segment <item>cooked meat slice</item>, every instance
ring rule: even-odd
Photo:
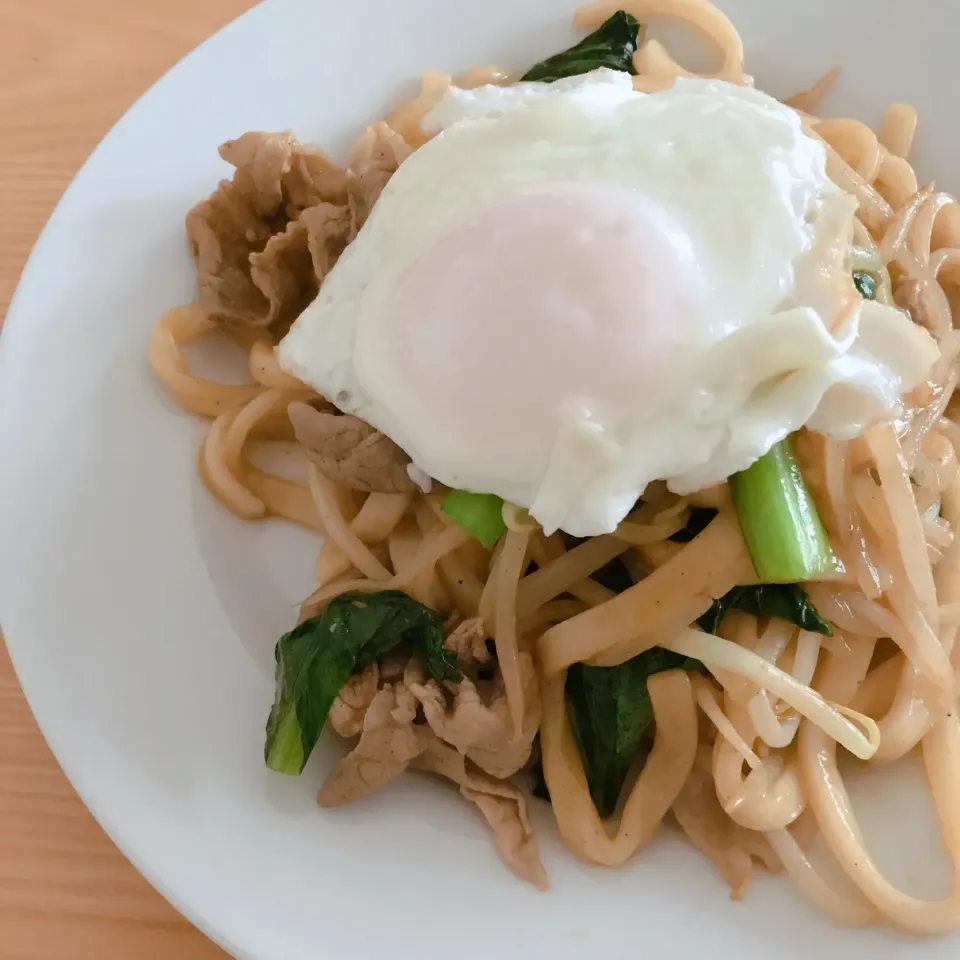
[[[348,158],[349,190],[351,205],[354,212],[354,225],[357,230],[362,227],[391,176],[412,151],[410,145],[386,123],[381,121],[372,125],[355,143]]]
[[[467,756],[482,769],[496,777],[506,777],[516,772],[529,761],[536,736],[541,722],[542,708],[538,679],[532,656],[522,651],[519,656],[519,666],[523,687],[524,716],[519,736],[514,739],[502,676],[499,669],[492,681],[477,681],[477,688],[482,700],[501,721],[501,732],[497,737],[477,742],[467,750]],[[465,687],[461,697],[468,692]]]
[[[250,278],[267,301],[266,325],[279,326],[290,322],[305,309],[318,293],[320,284],[345,247],[350,238],[351,222],[348,208],[322,203],[301,212],[299,219],[290,221],[284,232],[275,234],[269,239],[261,252],[248,255]]]
[[[319,792],[318,801],[321,806],[327,807],[355,801],[390,782],[402,773],[414,759],[426,749],[425,735],[429,731],[414,725],[417,709],[417,702],[410,692],[398,684],[386,684],[374,697],[364,716],[360,739],[355,748],[339,762]]]
[[[308,242],[308,229],[300,221],[290,221],[283,232],[275,234],[269,239],[261,252],[249,254],[248,259],[250,278],[267,302],[267,308],[260,325],[272,326],[293,320],[314,298],[319,288],[319,283],[314,273]]]
[[[395,651],[388,654],[379,661],[379,671],[382,682],[402,682],[410,655]]]
[[[318,146],[300,143],[291,132],[273,133],[252,131],[222,145],[219,151],[222,158],[237,169],[232,182],[236,189],[262,218],[272,218],[282,214],[287,219],[295,219],[302,210],[321,202],[345,203],[348,177],[345,171],[334,164]]]
[[[674,803],[672,811],[681,828],[696,848],[713,863],[731,888],[731,899],[741,899],[750,884],[753,860],[758,859],[771,869],[777,869],[779,862],[773,850],[762,835],[739,826],[722,809],[707,768],[698,762]]]
[[[491,654],[486,644],[487,632],[485,631],[482,618],[477,617],[463,621],[452,630],[446,639],[445,646],[455,653],[459,666],[464,670],[470,670],[490,662]]]
[[[454,747],[484,771],[494,777],[503,779],[513,775],[528,762],[541,717],[541,705],[538,682],[532,658],[526,653],[520,653],[520,668],[524,683],[524,700],[526,708],[521,735],[514,739],[503,683],[499,670],[493,680],[473,682],[466,674],[459,683],[442,684],[426,677],[421,664],[415,659],[411,660],[404,678],[405,684],[421,704],[426,720],[436,735]]]
[[[362,672],[351,677],[340,691],[333,703],[328,714],[328,720],[335,732],[339,735],[346,738],[357,736],[362,732],[364,718],[367,711],[377,694],[381,677],[378,665],[374,662],[366,667]]]
[[[200,305],[216,319],[258,326],[289,323],[315,294],[321,280],[352,235],[352,217],[347,185],[348,173],[332,164],[319,148],[299,143],[291,134],[251,132],[221,146],[221,156],[237,168],[231,181],[223,181],[210,198],[194,207],[187,216],[186,229],[197,271]],[[304,211],[322,205],[324,210],[301,221]]]
[[[198,278],[198,299],[202,308],[214,318],[259,326],[266,324],[270,312],[269,301],[250,276],[249,256],[252,251],[263,249],[272,234],[271,229],[229,181],[224,181],[210,197],[193,208],[187,215],[186,228]]]
[[[431,738],[426,749],[413,763],[414,769],[435,773],[458,784],[462,795],[477,806],[491,828],[495,846],[502,860],[517,876],[534,884],[542,891],[549,887],[546,873],[540,860],[535,837],[527,814],[525,797],[518,789],[508,782],[493,779],[474,767],[460,752],[435,738]]]
[[[289,405],[288,412],[297,439],[303,446],[308,457],[326,477],[339,484],[364,492],[397,493],[414,491],[415,487],[407,472],[410,459],[395,443],[357,417],[320,411],[306,403],[297,402]]]
[[[421,704],[427,723],[436,735],[465,755],[478,744],[502,743],[506,733],[503,720],[496,711],[485,704],[471,681],[465,677],[460,682],[449,689],[435,680],[426,678],[422,666],[412,660],[404,679],[408,688]],[[509,777],[522,763],[503,775]]]
[[[308,208],[301,213],[297,222],[304,225],[307,230],[307,243],[313,266],[313,272],[318,282],[322,282],[345,248],[354,238],[351,215],[348,206],[322,202]]]
[[[392,781],[408,768],[439,774],[457,784],[462,795],[478,807],[491,828],[497,853],[516,875],[546,890],[547,881],[527,814],[525,797],[513,784],[485,773],[456,747],[440,740],[430,725],[418,720],[418,708],[433,696],[443,697],[444,689],[433,680],[427,681],[420,660],[410,657],[398,682],[384,682],[384,670],[373,665],[346,683],[330,711],[328,720],[337,732],[348,737],[360,732],[358,744],[336,767],[318,794],[320,806],[333,806],[357,800]],[[475,730],[483,727],[489,737],[501,738],[506,721],[484,708]],[[469,713],[469,693],[460,709]],[[423,700],[414,692],[418,687]]]

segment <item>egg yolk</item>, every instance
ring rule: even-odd
[[[558,183],[517,192],[460,220],[400,274],[380,330],[382,354],[402,376],[409,400],[429,427],[428,445],[440,445],[455,436],[502,459],[506,453],[529,478],[541,474],[565,406],[581,402],[603,429],[624,430],[645,415],[638,402],[638,384],[660,374],[680,349],[709,335],[704,327],[709,288],[693,237],[666,208],[639,192],[613,183]]]

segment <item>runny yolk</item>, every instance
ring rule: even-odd
[[[502,458],[505,453],[537,472],[555,434],[563,406],[580,401],[613,429],[642,416],[643,386],[681,356],[684,345],[705,337],[704,314],[710,290],[695,256],[695,241],[667,209],[643,194],[616,184],[585,182],[540,186],[519,191],[460,220],[401,273],[380,329],[383,349],[414,405],[428,415],[434,431],[454,433]]]

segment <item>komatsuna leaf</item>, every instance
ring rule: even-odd
[[[617,11],[595,31],[567,50],[541,61],[535,65],[521,78],[525,81],[551,82],[563,78],[585,74],[602,67],[634,74],[633,56],[638,47],[640,23],[633,16],[623,11]]]
[[[631,768],[649,740],[652,731],[653,713],[646,682],[654,674],[671,669],[700,670],[700,662],[674,654],[661,648],[653,648],[617,667],[593,667],[578,663],[568,670],[566,686],[567,707],[572,729],[580,748],[591,796],[600,816],[607,817],[613,813]]]
[[[829,636],[833,635],[832,626],[819,613],[804,589],[799,584],[766,584],[744,587],[735,587],[723,597],[715,601],[709,610],[697,621],[699,626],[707,632],[716,633],[724,617],[730,610],[737,609],[759,616],[776,617],[786,620],[806,630]]]
[[[334,599],[322,613],[307,620],[280,638],[276,648],[276,698],[267,722],[265,752],[267,765],[281,773],[300,774],[318,740],[330,708],[340,689],[353,673],[404,643],[423,658],[428,673],[439,680],[458,681],[461,677],[453,652],[446,649],[443,621],[437,613],[398,590],[373,593],[348,593]]]

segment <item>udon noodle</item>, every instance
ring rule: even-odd
[[[526,714],[520,656],[534,653],[543,707],[539,744],[554,811],[564,843],[587,863],[617,866],[645,846],[664,820],[671,820],[715,863],[738,897],[745,891],[754,861],[785,871],[807,898],[838,921],[859,926],[884,920],[915,933],[937,934],[960,926],[960,883],[943,901],[920,901],[891,885],[868,852],[837,763],[838,746],[873,765],[895,762],[919,747],[946,850],[960,873],[960,736],[955,689],[960,621],[960,425],[951,417],[958,341],[953,319],[960,292],[960,204],[916,176],[909,159],[917,119],[911,106],[894,104],[877,133],[856,119],[822,119],[815,111],[838,71],[832,70],[809,90],[787,101],[826,145],[831,179],[859,200],[858,242],[872,259],[880,301],[902,307],[938,339],[943,355],[931,381],[906,398],[901,417],[848,442],[802,432],[797,449],[844,574],[806,585],[813,603],[835,629],[829,638],[778,620],[731,612],[714,635],[690,628],[718,596],[755,578],[725,486],[681,499],[657,484],[615,533],[572,545],[541,530],[522,510],[508,512],[506,534],[493,552],[484,550],[439,509],[441,493],[361,493],[336,485],[312,467],[304,484],[255,467],[249,452],[265,441],[291,441],[290,402],[316,399],[309,389],[277,367],[271,332],[222,329],[196,305],[174,309],[160,319],[150,341],[149,362],[177,403],[211,423],[198,455],[199,476],[218,500],[245,521],[280,516],[324,535],[316,564],[317,589],[302,604],[306,618],[342,592],[399,588],[447,616],[481,619],[495,646],[513,730],[518,731]],[[624,801],[615,833],[597,815],[567,713],[563,688],[572,664],[617,665],[656,645],[703,662],[710,676],[673,670],[648,681],[657,734],[648,757]],[[723,14],[704,0],[619,0],[582,7],[574,22],[590,30],[619,8],[645,22],[652,17],[680,20],[706,36],[722,54],[715,77],[746,85],[741,38]],[[219,329],[249,352],[250,383],[228,386],[192,375],[181,348]],[[419,121],[454,82],[445,74],[427,73],[418,97],[389,113],[387,124],[415,148],[425,141]],[[656,92],[687,73],[656,40],[646,40],[635,55],[636,89]],[[591,576],[618,556],[637,577],[635,585],[616,595]],[[720,509],[705,531],[687,544],[671,542],[696,504]],[[840,885],[807,855],[818,832],[848,881]],[[459,83],[514,83],[518,74],[493,66],[469,71]]]

